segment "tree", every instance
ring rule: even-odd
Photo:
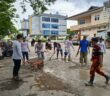
[[[56,1],[57,0],[22,0],[21,2],[21,6],[23,10],[23,12],[26,12],[27,11],[26,7],[26,3],[29,3],[33,10],[34,10],[34,14],[38,14],[42,13],[47,10],[48,10],[47,7],[47,5],[50,5]]]
[[[13,23],[12,20],[15,18],[16,14],[15,15],[16,9],[15,10],[14,6],[13,4],[18,0],[0,0],[0,35],[3,37],[10,34],[18,32]],[[27,4],[28,2],[33,9],[35,14],[39,14],[42,13],[47,10],[47,9],[46,5],[50,5],[50,4],[55,2],[57,0],[21,0],[21,6],[23,10],[23,12],[26,12],[26,2]]]
[[[13,33],[18,32],[15,27],[12,21],[16,16],[15,11],[16,13],[16,9],[14,7],[13,3],[14,3],[18,0],[0,0],[0,34],[1,36],[5,36]],[[48,10],[47,6],[50,5],[56,1],[57,0],[21,0],[21,3],[20,4],[23,10],[23,12],[25,12],[29,9],[26,9],[26,5],[28,2],[34,11],[34,14],[40,14],[47,10]],[[67,1],[69,0],[64,0]]]
[[[16,10],[12,4],[17,0],[0,0],[0,35],[3,37],[7,35],[9,35],[13,33],[14,31],[15,33],[15,29],[17,31],[14,25],[13,24],[12,20],[15,16],[15,14]]]
[[[77,33],[75,31],[71,31],[70,29],[67,29],[67,34],[71,35],[69,36],[73,36]]]

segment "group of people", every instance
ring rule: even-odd
[[[30,49],[27,40],[26,42],[26,38],[22,38],[24,37],[20,34],[18,35],[17,36],[15,41],[13,41],[13,56],[12,56],[14,64],[13,73],[13,79],[16,80],[20,80],[19,75],[19,73],[18,75],[20,68],[21,64],[21,60],[24,64],[28,59],[29,61],[29,53]],[[48,51],[47,52],[49,51],[47,50],[52,50],[52,44],[50,39],[47,41],[45,45],[44,44],[42,41],[42,40],[39,39],[36,44],[34,41],[35,45],[33,43],[31,42],[32,47],[34,45],[35,49],[35,53],[37,54],[38,59],[40,59],[44,60],[45,58],[44,52]],[[68,56],[68,60],[70,60],[71,56],[71,49],[70,47],[74,48],[72,42],[72,37],[69,37],[69,41],[68,39],[65,43],[65,50],[64,55],[65,61]],[[57,42],[54,42],[53,47],[54,45],[54,55],[56,52],[57,60],[59,57],[59,53],[61,53],[61,57],[63,60],[63,50],[61,44]]]
[[[50,39],[47,41],[45,45],[44,44],[40,39],[36,42],[38,43],[33,42],[35,43],[34,48],[35,46],[35,53],[37,54],[38,58],[39,59],[40,59],[44,60],[45,58],[45,57],[44,53],[49,51],[47,50],[51,50],[53,49],[54,54],[56,54],[56,57],[58,60],[59,56],[59,52],[61,55],[61,59],[64,59],[66,62],[71,61],[72,57],[72,51],[74,51],[73,41],[71,36],[70,35],[69,39],[64,42],[64,45],[65,47],[62,47],[62,44],[58,42],[54,42],[52,47],[52,44]],[[106,48],[102,38],[98,39],[99,38],[92,38],[91,42],[92,44],[92,54],[91,58],[92,64],[90,70],[90,78],[89,82],[86,83],[87,86],[93,86],[93,84],[95,76],[95,72],[104,77],[105,77],[106,81],[105,83],[108,84],[108,83],[110,79],[110,77],[101,70],[101,68],[103,65],[103,57],[104,55],[102,54],[106,53]],[[26,38],[22,38],[24,37],[20,34],[18,34],[15,41],[13,41],[13,56],[12,56],[14,64],[13,71],[13,79],[16,80],[20,80],[19,76],[19,72],[21,64],[21,60],[24,64],[26,61],[27,60],[29,60],[29,55],[30,49],[27,41]],[[80,42],[76,56],[80,53],[80,60],[79,60],[81,65],[85,64],[86,66],[87,64],[87,57],[89,52],[90,54],[90,43],[86,38],[86,36],[84,36],[82,40]],[[64,50],[62,49],[64,48]],[[33,44],[32,45],[33,47]]]
[[[65,49],[63,53],[63,48],[61,44],[58,42],[54,42],[53,45],[54,54],[56,54],[56,59],[59,59],[59,52],[61,54],[61,58],[62,60],[64,56],[64,59],[66,62],[71,61],[71,52],[72,54],[71,50],[72,52],[71,48],[75,49],[74,48],[72,41],[72,37],[69,37],[69,40],[66,40],[64,44],[65,45]],[[39,58],[45,59],[43,58],[45,58],[44,53],[45,51],[46,53],[46,49],[48,53],[48,50],[52,50],[52,44],[50,38],[47,43],[46,41],[46,44],[44,45],[41,40],[38,40],[38,43],[35,44],[35,52],[37,53],[38,57]]]

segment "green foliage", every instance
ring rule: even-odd
[[[69,36],[73,36],[77,33],[75,31],[71,31],[70,29],[67,29],[67,34],[71,35]]]
[[[1,0],[0,3],[0,35],[3,37],[7,35],[9,35],[17,31],[13,24],[12,19],[14,18],[16,10],[13,5],[13,3],[17,0]]]
[[[15,27],[12,21],[13,21],[13,20],[16,16],[19,17],[15,14],[16,10],[13,4],[18,0],[0,0],[0,35],[3,37],[7,35],[14,34],[12,33],[16,33],[18,32]],[[21,0],[21,3],[20,4],[23,10],[23,12],[25,12],[29,9],[26,9],[26,5],[28,2],[34,11],[34,14],[40,14],[49,9],[47,9],[47,6],[50,5],[56,1],[57,0]],[[67,1],[69,0],[64,0]]]
[[[33,10],[34,10],[34,14],[40,14],[47,10],[48,10],[47,7],[47,5],[50,5],[56,1],[57,0],[22,0],[21,2],[21,6],[23,10],[23,12],[26,12],[27,11],[26,7],[26,3],[29,3]]]

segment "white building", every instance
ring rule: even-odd
[[[27,37],[29,33],[29,20],[27,19],[23,19],[21,22],[21,30],[23,34],[24,37]]]
[[[57,14],[43,14],[39,15],[35,15],[29,16],[29,25],[28,23],[29,27],[29,34],[32,35],[36,35],[51,36],[63,36],[67,35],[67,24],[66,19],[67,17],[66,16],[62,16]]]

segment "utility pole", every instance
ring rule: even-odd
[[[104,5],[106,12],[107,10],[108,18],[108,26],[107,30],[109,30],[110,32],[110,0],[109,0],[105,2],[104,1]]]

